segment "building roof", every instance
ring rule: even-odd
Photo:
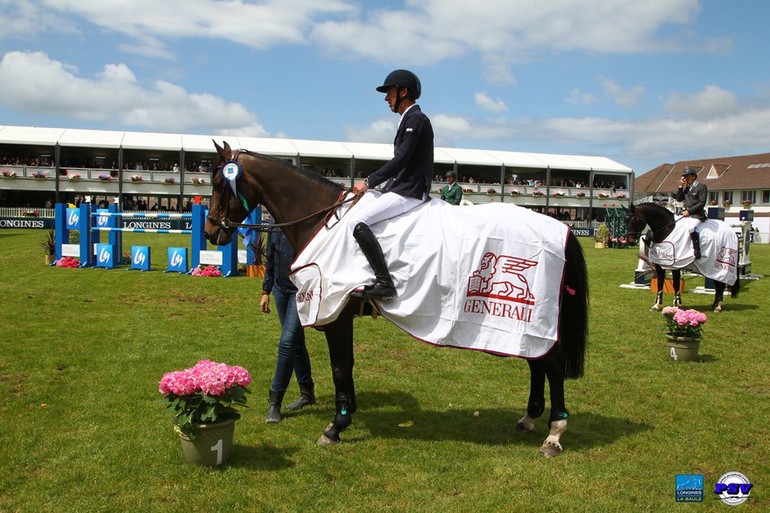
[[[166,151],[207,152],[214,153],[213,139],[221,145],[226,140],[233,149],[245,149],[280,157],[292,157],[296,156],[388,160],[393,156],[393,144],[303,140],[280,138],[261,138],[232,135],[216,136],[162,133],[93,130],[35,127],[0,126],[0,144],[20,144],[53,147],[57,145],[70,147],[126,149],[134,150],[145,149]],[[564,155],[440,147],[434,149],[434,159],[437,164],[477,165],[531,168],[552,168],[632,174],[632,169],[605,157]]]
[[[680,161],[674,164],[663,164],[635,178],[634,187],[636,195],[644,195],[658,193],[667,194],[677,190],[679,181],[685,168],[692,167],[698,172],[698,180],[708,186],[709,190],[715,191],[724,190],[745,190],[770,189],[770,153]]]

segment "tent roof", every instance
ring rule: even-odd
[[[75,147],[142,149],[169,151],[179,151],[215,153],[212,139],[221,145],[226,140],[234,150],[240,148],[281,157],[303,157],[351,158],[386,161],[393,157],[393,144],[375,143],[324,141],[278,138],[263,138],[232,135],[224,136],[139,132],[131,132],[15,126],[0,126],[0,143],[51,146],[57,145]],[[608,158],[599,156],[579,156],[488,150],[436,147],[434,151],[434,161],[438,164],[477,165],[534,168],[549,168],[622,173],[632,173],[631,169]]]

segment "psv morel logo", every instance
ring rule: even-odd
[[[464,308],[465,313],[482,314],[515,319],[527,322],[531,320],[532,308],[535,304],[536,299],[530,287],[526,274],[527,270],[538,265],[537,261],[510,255],[498,255],[488,251],[482,258],[478,269],[474,271],[468,279],[468,283]]]

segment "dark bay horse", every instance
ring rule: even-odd
[[[298,252],[321,228],[326,214],[337,204],[343,192],[340,186],[324,178],[277,159],[242,150],[233,151],[227,143],[222,147],[214,142],[221,160],[212,167],[212,194],[205,232],[209,241],[219,245],[226,244],[235,233],[239,223],[260,203],[267,209]],[[534,432],[534,420],[543,415],[545,408],[545,378],[549,380],[551,409],[549,420],[550,430],[538,453],[550,458],[563,452],[559,437],[566,431],[568,414],[564,397],[564,379],[582,377],[587,336],[588,296],[587,270],[581,247],[570,231],[565,251],[566,261],[559,313],[560,339],[545,357],[528,360],[531,373],[530,392],[526,414],[516,424],[516,429]],[[351,299],[335,322],[323,326],[329,349],[335,392],[335,416],[317,442],[323,445],[339,442],[341,432],[350,425],[357,408],[353,375],[354,358],[353,343],[353,320],[360,307],[358,300]]]
[[[626,214],[627,229],[627,237],[630,244],[634,244],[640,240],[649,247],[662,242],[674,231],[676,224],[674,214],[667,208],[652,201],[635,205],[632,203]],[[736,276],[735,282],[730,284],[715,280],[715,294],[711,309],[717,313],[723,311],[724,292],[727,285],[731,285],[731,296],[735,298],[738,294],[740,286],[740,278]],[[687,268],[699,272],[692,264],[675,268],[679,270]],[[645,226],[649,226],[650,232],[646,237],[641,236]],[[655,311],[657,303],[662,303],[662,292],[660,292],[660,302],[656,297],[656,304],[652,307]],[[658,271],[658,277],[662,276]]]

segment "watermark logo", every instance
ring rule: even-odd
[[[739,472],[731,471],[722,475],[715,485],[714,492],[720,500],[724,503],[732,506],[736,506],[741,504],[748,500],[753,485],[746,476]]]
[[[677,474],[675,482],[675,496],[677,502],[703,502],[704,478],[702,474]]]

